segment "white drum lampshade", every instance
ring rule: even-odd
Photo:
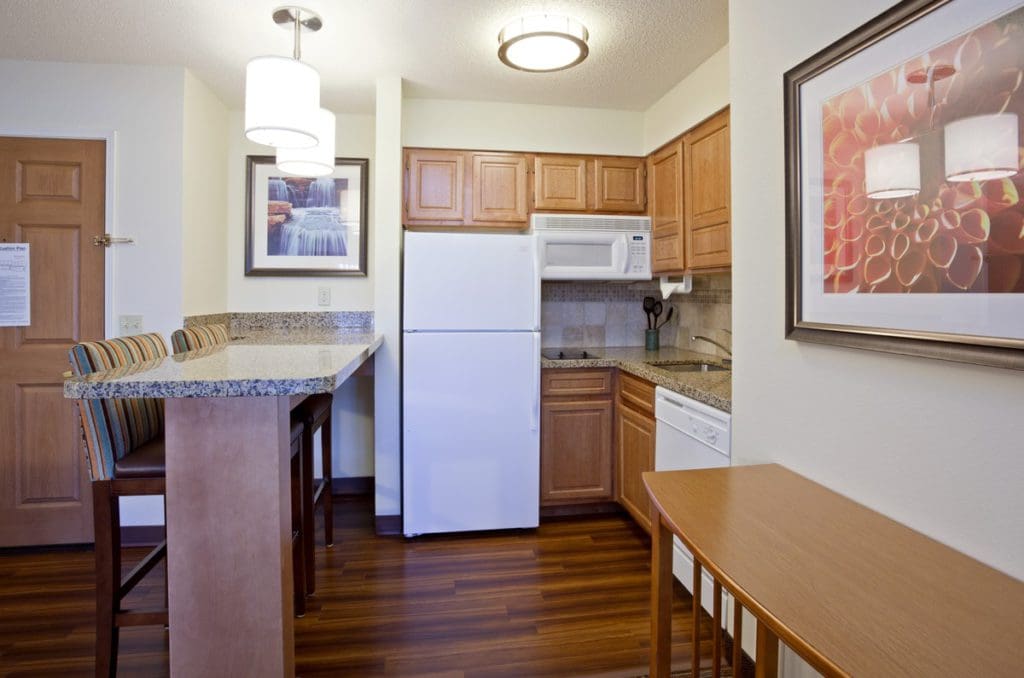
[[[1019,171],[1018,154],[1018,116],[1013,113],[976,116],[960,119],[946,125],[944,132],[945,144],[945,172],[947,180],[954,182],[982,181],[1007,177],[1015,174]]]
[[[248,63],[246,73],[245,136],[254,142],[279,148],[308,148],[316,145],[318,138],[316,134],[318,113],[320,108],[320,79],[317,70],[297,59],[275,56],[256,57]]]
[[[865,165],[865,184],[867,197],[875,199],[890,199],[915,195],[920,192],[920,171],[919,146],[914,143],[897,143],[877,146],[867,150],[864,155]]]
[[[335,168],[335,133],[336,119],[334,114],[329,110],[322,108],[318,110],[316,134],[319,140],[316,146],[300,149],[278,148],[276,154],[276,167],[283,172],[299,176],[310,177],[326,176],[332,174]]]

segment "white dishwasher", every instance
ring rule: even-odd
[[[730,449],[731,415],[659,386],[656,390],[655,414],[656,418],[655,471],[681,470],[730,466]],[[679,539],[674,537],[673,573],[683,586],[692,593],[693,567],[692,556]],[[710,612],[713,604],[713,579],[704,571],[702,587],[702,606]]]

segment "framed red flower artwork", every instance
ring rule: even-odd
[[[1016,0],[906,0],[785,73],[787,217],[787,338],[1024,369],[1024,114],[1024,4]]]

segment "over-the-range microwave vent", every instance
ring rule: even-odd
[[[532,215],[531,224],[533,229],[546,230],[595,230],[634,231],[651,232],[650,218],[645,216],[628,216],[536,213]]]

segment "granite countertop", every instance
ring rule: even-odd
[[[559,360],[541,359],[541,368],[583,368],[614,367],[726,412],[731,412],[731,371],[701,372],[680,373],[659,369],[658,365],[705,362],[723,366],[723,359],[718,356],[670,347],[664,347],[657,351],[648,351],[641,347],[596,347],[589,349],[602,357],[597,359]],[[563,349],[571,352],[582,349]]]
[[[312,394],[332,392],[364,363],[382,344],[383,335],[328,329],[251,330],[233,338],[229,344],[207,348],[64,381],[65,398],[152,397],[171,398],[194,397],[273,396]]]

